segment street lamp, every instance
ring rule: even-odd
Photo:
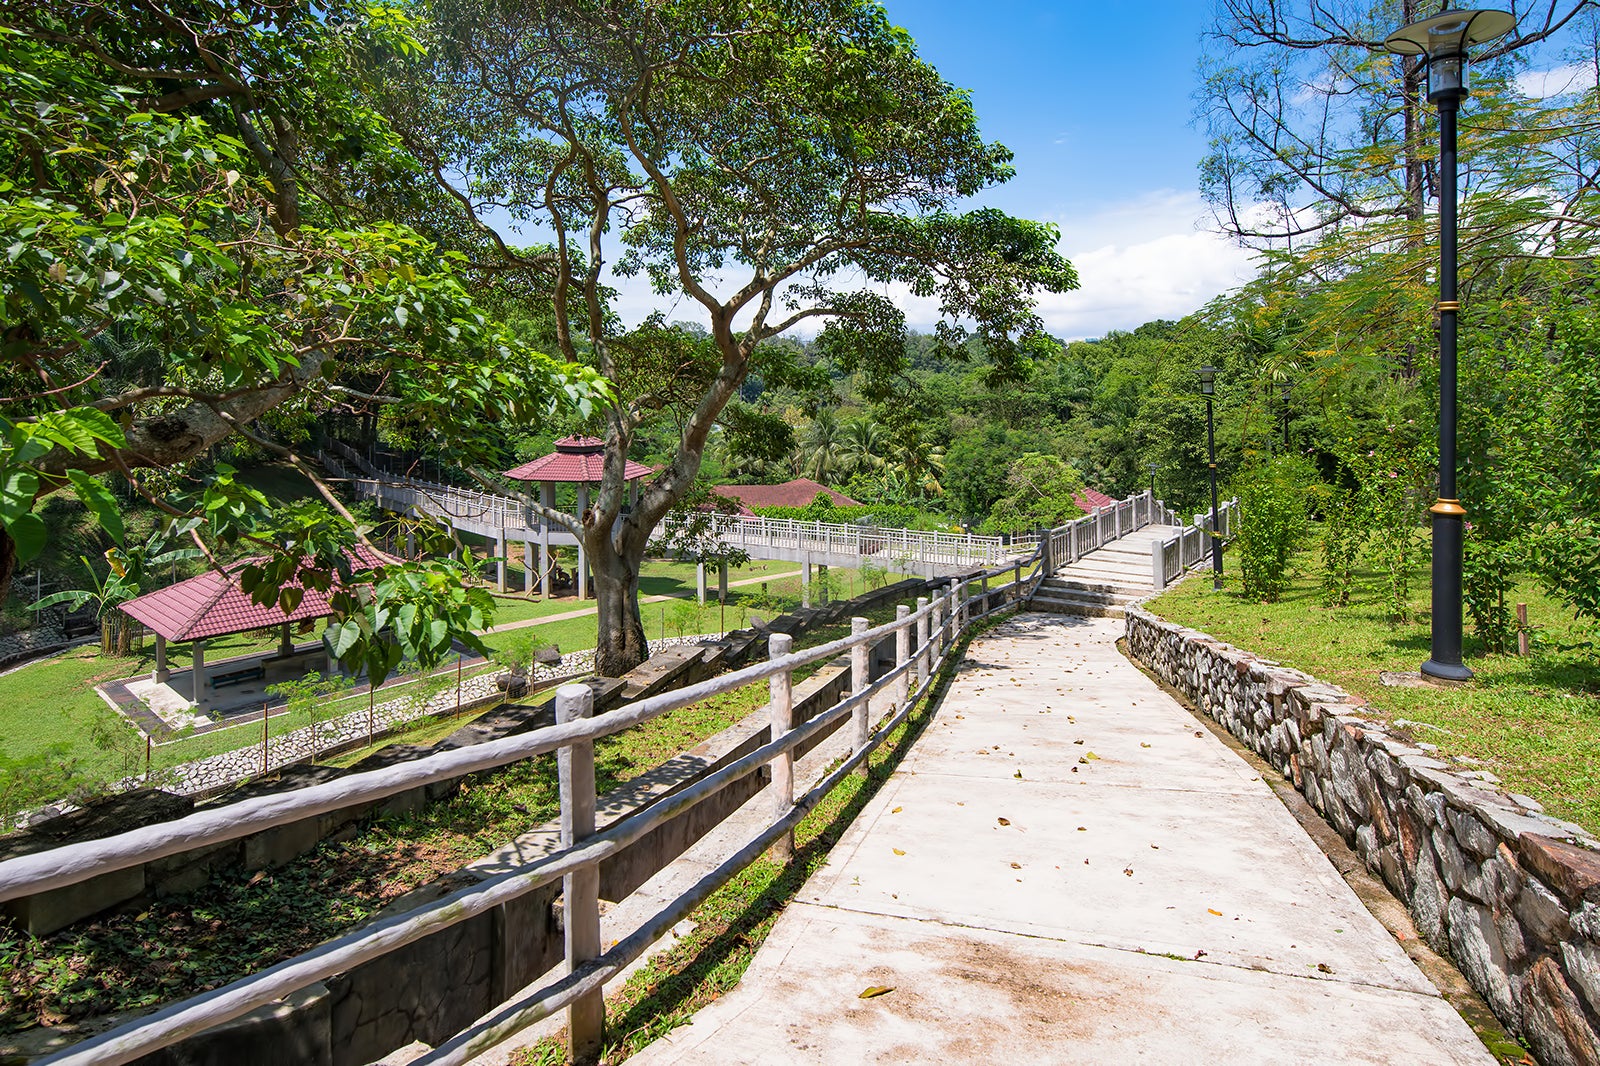
[[[1150,476],[1150,490],[1152,502],[1156,499],[1156,477],[1159,467],[1158,463],[1152,461],[1148,463],[1148,468]]]
[[[1217,470],[1214,437],[1214,425],[1213,406],[1217,369],[1207,364],[1199,368],[1201,391],[1206,400],[1208,461],[1212,507],[1211,512],[1211,536],[1214,591],[1221,589],[1222,559],[1222,545],[1218,517],[1219,508],[1218,503]]]
[[[1419,57],[1428,69],[1428,98],[1438,106],[1440,117],[1440,272],[1439,276],[1440,390],[1438,498],[1432,508],[1432,569],[1431,656],[1420,668],[1423,675],[1464,682],[1474,675],[1462,662],[1462,556],[1465,511],[1456,495],[1456,406],[1458,303],[1457,296],[1457,110],[1467,95],[1467,47],[1496,39],[1516,27],[1515,16],[1499,10],[1453,10],[1409,24],[1387,37],[1385,47],[1396,55]]]
[[[1287,455],[1290,443],[1289,436],[1291,381],[1286,377],[1279,382],[1279,391],[1282,411],[1283,445],[1284,451]]]

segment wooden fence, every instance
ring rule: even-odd
[[[875,628],[856,618],[850,637],[795,653],[789,635],[771,635],[768,661],[592,717],[592,690],[575,684],[558,690],[555,725],[278,795],[262,796],[98,840],[81,842],[0,863],[0,901],[70,885],[160,858],[453,778],[553,752],[557,752],[563,848],[543,858],[335,939],[285,962],[95,1036],[43,1060],[52,1066],[114,1066],[140,1058],[533,892],[559,878],[563,880],[567,971],[563,977],[507,1002],[417,1061],[428,1066],[462,1063],[565,1007],[575,1055],[592,1061],[601,1046],[604,986],[704,899],[770,848],[788,853],[796,824],[847,775],[863,769],[867,759],[927,696],[959,637],[978,619],[1026,601],[1049,570],[1048,552],[950,582],[938,595],[898,609],[896,620]],[[595,832],[594,741],[714,696],[762,683],[767,684],[773,739],[681,791],[666,796]],[[768,826],[629,936],[602,952],[599,934],[599,864],[733,783],[768,767],[773,817]],[[824,712],[796,725],[792,698],[794,670],[849,652],[852,658],[851,692]],[[794,755],[809,739],[848,717],[853,753],[812,788],[794,796]],[[867,650],[892,635],[896,664],[875,681],[869,681]],[[893,710],[874,723],[868,711],[874,696],[888,696]],[[1116,517],[1080,535],[1098,538],[1123,519]],[[1062,529],[1046,539],[1076,536]]]

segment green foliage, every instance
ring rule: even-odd
[[[12,831],[21,813],[29,808],[58,799],[68,794],[81,779],[82,771],[80,763],[64,745],[55,745],[17,758],[0,751],[0,835]]]
[[[1310,484],[1314,476],[1308,464],[1298,457],[1280,456],[1241,472],[1232,485],[1240,506],[1240,525],[1235,545],[1241,573],[1243,595],[1265,602],[1275,602],[1289,583],[1289,561],[1307,537],[1309,525]]]
[[[1323,518],[1319,565],[1322,601],[1327,606],[1344,606],[1349,604],[1357,567],[1368,533],[1368,522],[1359,509],[1359,498],[1356,492],[1324,487],[1317,495],[1320,500]]]
[[[289,714],[294,718],[306,721],[314,731],[333,714],[332,704],[347,694],[354,686],[353,679],[341,674],[324,675],[314,670],[300,678],[278,682],[267,689],[268,693],[285,701]],[[313,742],[313,763],[320,744]]]
[[[990,533],[1009,533],[1056,527],[1083,513],[1072,499],[1085,488],[1082,476],[1074,466],[1054,455],[1028,452],[1008,466],[1005,480],[1006,492],[995,503],[982,529]]]

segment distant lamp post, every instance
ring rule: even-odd
[[[1159,467],[1158,463],[1154,462],[1149,462],[1148,467],[1150,478],[1150,490],[1152,502],[1156,497],[1156,477]]]
[[[1438,106],[1440,117],[1440,294],[1438,303],[1440,343],[1440,390],[1438,499],[1432,507],[1431,657],[1420,668],[1424,675],[1463,682],[1474,675],[1462,663],[1462,554],[1465,511],[1456,495],[1457,339],[1459,305],[1457,292],[1457,110],[1467,95],[1468,47],[1499,38],[1516,27],[1515,16],[1499,10],[1453,10],[1409,24],[1387,37],[1385,47],[1396,55],[1419,57],[1428,69],[1428,98]]]
[[[1214,400],[1217,369],[1207,364],[1198,369],[1201,391],[1206,400],[1208,461],[1212,507],[1211,512],[1211,538],[1214,590],[1221,589],[1222,561],[1222,544],[1218,518],[1219,514],[1216,459],[1214,437]]]
[[[1289,448],[1289,432],[1290,412],[1289,408],[1292,386],[1290,380],[1286,377],[1278,383],[1281,403],[1283,439],[1283,449],[1286,454]]]

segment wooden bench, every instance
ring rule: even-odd
[[[210,683],[212,688],[219,689],[252,681],[264,679],[265,671],[261,664],[250,666],[211,676]]]

